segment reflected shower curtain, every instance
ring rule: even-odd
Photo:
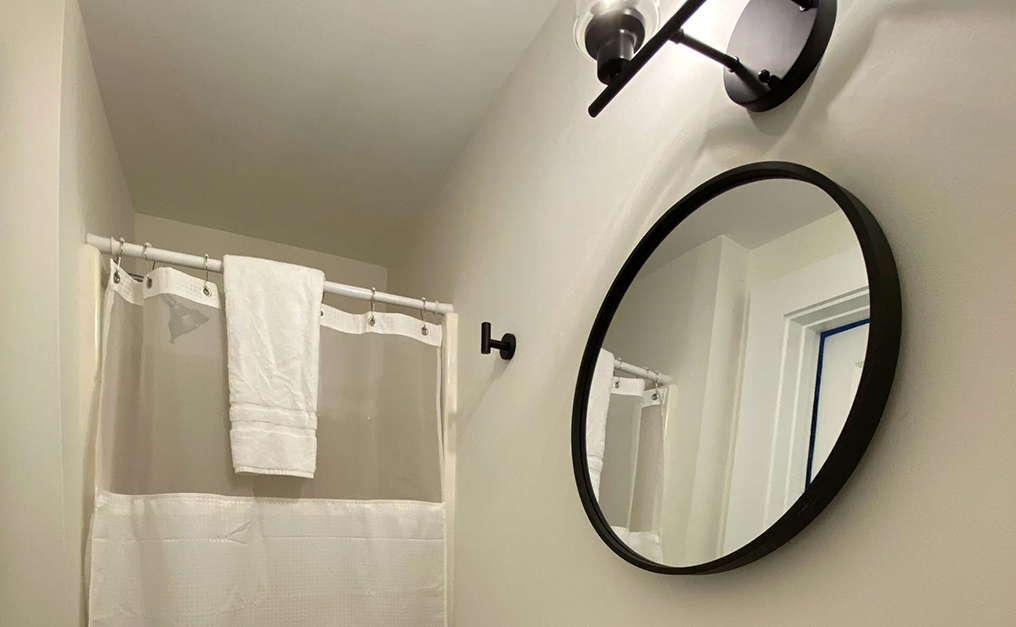
[[[631,548],[645,557],[658,562],[662,561],[661,505],[663,485],[663,452],[666,417],[674,386],[645,389],[645,383],[642,379],[611,376],[605,378],[594,373],[593,384],[604,388],[596,393],[591,392],[587,424],[587,442],[602,442],[602,446],[587,452],[587,457],[598,456],[588,460],[590,469],[601,468],[596,478],[596,491],[600,509],[616,535]],[[602,368],[613,370],[613,356],[603,350],[604,355],[597,363],[597,371],[603,372]]]
[[[89,548],[89,625],[96,627],[332,627],[345,625],[445,627],[446,623],[446,543],[440,399],[442,328],[405,315],[377,312],[372,326],[368,314],[351,314],[325,306],[322,313],[317,472],[313,479],[234,474],[230,458],[224,315],[216,286],[167,267],[153,271],[142,284],[112,264],[105,299],[103,363],[95,460],[97,485]]]
[[[631,469],[631,482],[630,497],[627,503],[627,524],[611,527],[621,540],[638,553],[651,560],[663,563],[661,516],[664,473],[664,435],[666,420],[666,412],[671,405],[668,401],[673,392],[673,385],[643,390],[634,400],[637,406],[632,427],[634,444],[625,462]]]

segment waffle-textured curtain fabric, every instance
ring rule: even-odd
[[[141,283],[111,264],[103,315],[103,356],[95,449],[96,489],[89,545],[89,625],[95,627],[333,627],[341,625],[381,627],[446,627],[446,515],[442,488],[441,327],[400,313],[351,314],[325,305],[321,319],[317,470],[313,479],[235,474],[230,456],[225,324],[221,298],[215,285],[167,267],[155,270]]]

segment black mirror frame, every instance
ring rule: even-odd
[[[580,365],[573,406],[572,429],[572,459],[579,494],[587,516],[603,541],[618,555],[635,566],[660,574],[706,574],[727,571],[755,561],[783,545],[805,528],[832,500],[852,474],[873,437],[885,408],[893,382],[899,353],[902,323],[902,309],[899,277],[892,251],[878,222],[857,198],[820,172],[798,164],[774,161],[750,164],[727,171],[702,184],[669,209],[647,233],[633,251],[614,280],[596,317]],[[706,563],[679,567],[662,565],[648,560],[632,550],[614,534],[599,508],[591,487],[585,449],[585,426],[590,387],[597,357],[611,322],[626,292],[650,256],[672,231],[694,212],[722,193],[753,182],[771,179],[789,179],[810,183],[822,189],[837,203],[849,220],[859,241],[868,274],[871,312],[867,351],[857,393],[843,429],[827,460],[804,493],[776,522],[748,544],[731,553]]]

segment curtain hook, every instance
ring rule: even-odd
[[[425,316],[427,306],[427,302],[426,298],[422,298],[422,306],[420,312],[421,319],[422,323],[422,327],[421,331],[422,335],[427,336],[429,333]]]
[[[146,285],[148,288],[152,288],[152,280],[150,274],[155,268],[155,262],[153,262],[151,267],[149,271],[146,275]],[[146,263],[148,260],[148,249],[151,245],[148,241],[143,244],[142,257]]]
[[[202,292],[206,296],[212,295],[208,286],[209,272],[208,264],[209,260],[209,255],[206,253],[204,256],[204,260],[203,264],[204,270],[204,283]]]
[[[374,287],[371,288],[370,307],[370,316],[368,319],[368,324],[371,326],[375,326],[376,322],[375,317],[376,291]]]
[[[654,392],[652,396],[652,400],[656,401],[660,399],[659,390],[661,383],[661,373],[658,371],[653,371],[655,376],[656,388],[657,388]]]
[[[113,281],[118,284],[120,281],[120,275],[119,270],[122,257],[124,242],[124,238],[120,236],[119,241],[120,245],[116,255],[115,262],[116,269],[114,270]],[[111,254],[112,254],[114,246],[113,247],[114,239],[111,235],[110,239],[111,241]]]

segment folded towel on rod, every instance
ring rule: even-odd
[[[316,467],[316,439],[321,307],[325,275],[319,270],[262,259],[225,255],[223,262],[226,328],[231,452],[235,472],[313,478]]]
[[[590,483],[594,496],[598,498],[604,459],[607,416],[612,393],[614,362],[614,354],[601,348],[594,368],[586,414],[586,454]]]

